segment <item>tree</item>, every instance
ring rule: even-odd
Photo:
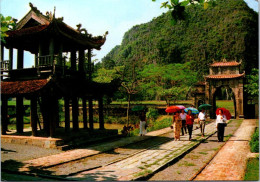
[[[258,97],[259,95],[259,70],[255,68],[253,68],[250,74],[246,76],[247,85],[246,83],[245,86],[245,90],[250,96],[254,97]]]
[[[15,29],[17,20],[13,18],[10,16],[5,17],[1,14],[0,13],[1,23],[1,42],[5,42],[5,37],[9,36],[5,33],[9,30],[11,30]]]

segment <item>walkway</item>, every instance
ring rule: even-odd
[[[188,151],[192,149],[200,143],[203,139],[200,134],[200,130],[193,130],[193,141],[188,141],[188,135],[181,136],[181,141],[172,141],[167,142],[155,147],[150,148],[133,156],[115,163],[92,170],[82,172],[69,177],[67,179],[72,179],[92,181],[113,180],[121,180],[125,181],[132,180],[136,180],[140,179],[145,176],[158,170],[170,162],[178,158],[183,155]],[[205,129],[207,137],[212,134],[216,131],[215,123],[207,124]]]
[[[235,133],[223,147],[215,157],[209,164],[194,180],[201,180],[205,181],[212,180],[222,180],[220,181],[229,180],[243,180],[246,167],[248,153],[250,153],[249,143],[251,136],[255,130],[257,120],[244,120],[239,128]]]

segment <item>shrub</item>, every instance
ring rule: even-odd
[[[254,133],[251,138],[251,140],[249,144],[250,144],[250,148],[251,152],[253,152],[258,153],[259,151],[259,128],[257,128],[257,129]]]
[[[148,112],[146,114],[147,119],[154,121],[158,118],[159,114],[157,109],[152,108],[148,108]]]

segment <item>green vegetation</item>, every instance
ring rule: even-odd
[[[258,181],[259,179],[259,157],[255,158],[250,158],[248,161],[246,170],[244,180],[247,181]]]
[[[242,60],[242,68],[248,73],[258,65],[258,41],[255,37],[258,33],[258,14],[248,7],[246,3],[242,0],[216,0],[214,6],[209,4],[205,10],[200,4],[185,7],[185,20],[178,21],[173,27],[169,20],[172,19],[171,12],[167,12],[147,23],[135,26],[125,33],[122,44],[115,47],[103,58],[101,63],[96,64],[94,78],[95,81],[109,82],[113,79],[120,78],[123,82],[122,86],[112,100],[124,101],[135,100],[164,100],[168,103],[171,100],[184,100],[189,94],[195,82],[204,80],[203,76],[208,74],[209,69],[208,66],[215,60],[220,60],[224,58],[228,60]]]
[[[209,154],[206,152],[199,152],[199,154],[205,155]]]
[[[259,70],[255,68],[253,68],[250,74],[246,76],[247,80],[247,83],[245,85],[245,90],[250,96],[257,97],[259,96]]]
[[[1,23],[1,41],[5,42],[5,37],[7,37],[6,31],[7,32],[8,30],[12,30],[15,28],[16,24],[16,21],[18,21],[10,16],[5,17],[1,14],[0,13]]]
[[[249,144],[250,144],[250,148],[251,152],[253,152],[258,153],[259,151],[259,128],[257,128],[253,135],[252,134],[251,140]]]

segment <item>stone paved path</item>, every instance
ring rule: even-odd
[[[188,141],[188,135],[181,136],[181,141],[170,141],[144,151],[133,156],[118,162],[96,169],[82,172],[73,176],[67,177],[70,179],[84,180],[91,181],[114,180],[121,180],[125,181],[130,180],[134,180],[153,172],[157,170],[168,163],[181,155],[188,150],[192,148],[200,143],[202,138],[200,134],[200,130],[193,130],[193,141]],[[206,125],[205,134],[208,136],[216,132],[215,122]]]
[[[49,167],[79,159],[98,154],[105,151],[108,151],[115,148],[129,144],[137,142],[156,136],[161,135],[165,133],[171,132],[171,128],[165,128],[160,130],[149,132],[146,136],[140,137],[138,136],[125,138],[112,142],[105,143],[100,145],[89,148],[75,149],[64,152],[57,154],[26,161],[23,162],[25,165],[21,168],[18,170],[22,172],[25,171],[30,171],[30,168],[34,167],[35,168],[39,168],[43,167],[45,168]]]
[[[250,153],[249,143],[251,136],[255,130],[257,120],[244,120],[239,128],[235,133],[223,147],[215,157],[209,164],[194,180],[201,180],[205,181],[212,180],[243,180],[246,167],[247,157],[248,153]]]

